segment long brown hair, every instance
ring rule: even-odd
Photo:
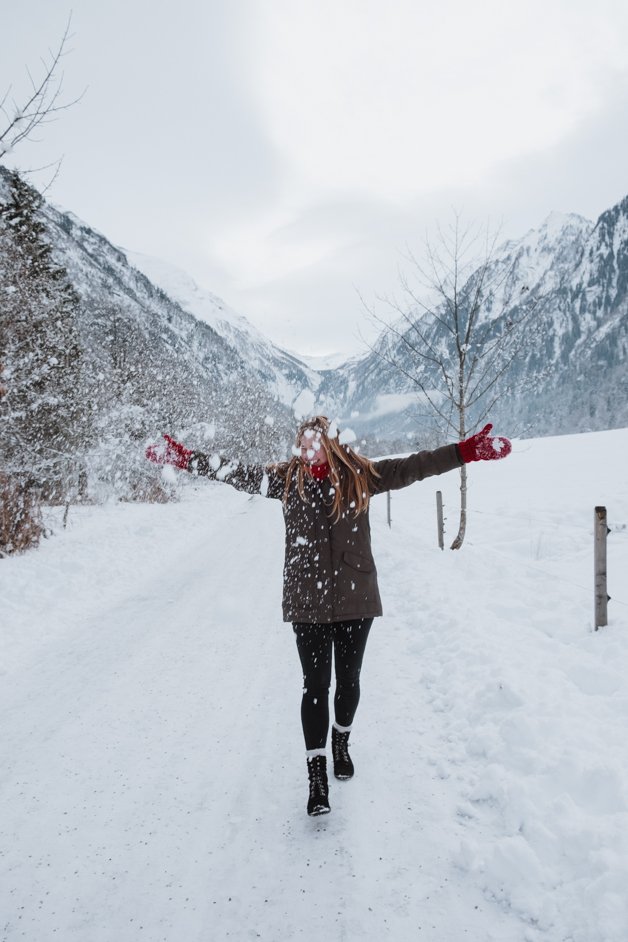
[[[351,510],[355,517],[367,510],[373,488],[374,478],[380,477],[371,460],[356,453],[350,446],[340,443],[337,429],[331,429],[331,424],[326,416],[318,415],[304,421],[299,427],[296,437],[296,446],[300,447],[302,436],[307,430],[311,430],[319,436],[329,465],[329,476],[333,491],[333,500],[330,513],[338,520],[344,510]],[[296,471],[297,490],[301,498],[305,501],[304,481],[308,474],[307,467],[300,456],[294,456],[291,460],[274,466],[286,481],[283,497],[284,506],[287,501],[292,481]]]

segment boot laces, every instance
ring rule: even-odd
[[[348,744],[349,733],[345,732],[336,731],[336,734],[334,738],[334,751],[337,760],[349,761]]]
[[[310,795],[314,796],[319,793],[324,791],[325,787],[326,770],[323,762],[319,760],[323,757],[314,757],[308,764],[310,791]]]

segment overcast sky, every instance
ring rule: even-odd
[[[301,353],[360,352],[374,328],[365,321],[361,300],[395,292],[405,246],[420,256],[426,235],[456,207],[470,221],[502,223],[504,237],[515,237],[540,224],[550,211],[576,212],[593,219],[628,193],[628,4],[623,0],[437,0],[82,0],[0,0],[0,92],[10,86],[18,103],[28,90],[27,64],[36,77],[48,49],[56,45],[72,10],[72,50],[64,62],[64,91],[70,99],[87,87],[83,100],[42,131],[40,144],[20,147],[5,163],[22,169],[44,165],[63,155],[61,172],[48,195],[54,203],[72,211],[121,247],[166,259],[184,269],[284,347]],[[32,178],[41,185],[50,175],[45,171]]]

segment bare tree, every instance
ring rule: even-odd
[[[0,159],[13,152],[18,145],[27,140],[35,140],[34,136],[38,128],[56,119],[59,113],[71,107],[81,99],[83,94],[72,100],[65,100],[63,94],[63,83],[62,60],[69,51],[71,14],[61,39],[56,48],[49,50],[47,57],[41,60],[43,72],[40,78],[36,79],[27,66],[30,89],[21,100],[16,100],[12,94],[12,86],[9,86],[0,102],[0,112],[4,119],[4,127],[0,127]]]
[[[540,300],[516,277],[516,261],[505,262],[497,256],[498,232],[491,232],[488,227],[463,227],[459,213],[454,212],[453,223],[444,231],[439,227],[436,240],[426,239],[424,263],[408,252],[406,258],[412,269],[413,279],[400,272],[403,302],[388,298],[378,298],[395,313],[396,320],[391,324],[366,305],[370,315],[384,328],[384,336],[370,348],[416,388],[429,417],[442,435],[462,440],[482,426],[496,404],[508,391],[507,374],[524,349],[524,329]],[[463,544],[467,522],[467,465],[460,468],[460,515],[458,532],[450,548],[459,549]],[[411,286],[418,278],[419,290]]]

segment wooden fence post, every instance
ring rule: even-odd
[[[441,550],[444,550],[444,523],[443,510],[442,493],[440,490],[436,492],[437,516],[438,542]]]
[[[595,599],[595,630],[608,624],[607,613],[607,603],[609,599],[607,592],[607,535],[610,531],[607,526],[607,512],[604,506],[596,506],[594,513],[594,569],[595,587],[594,591]]]

